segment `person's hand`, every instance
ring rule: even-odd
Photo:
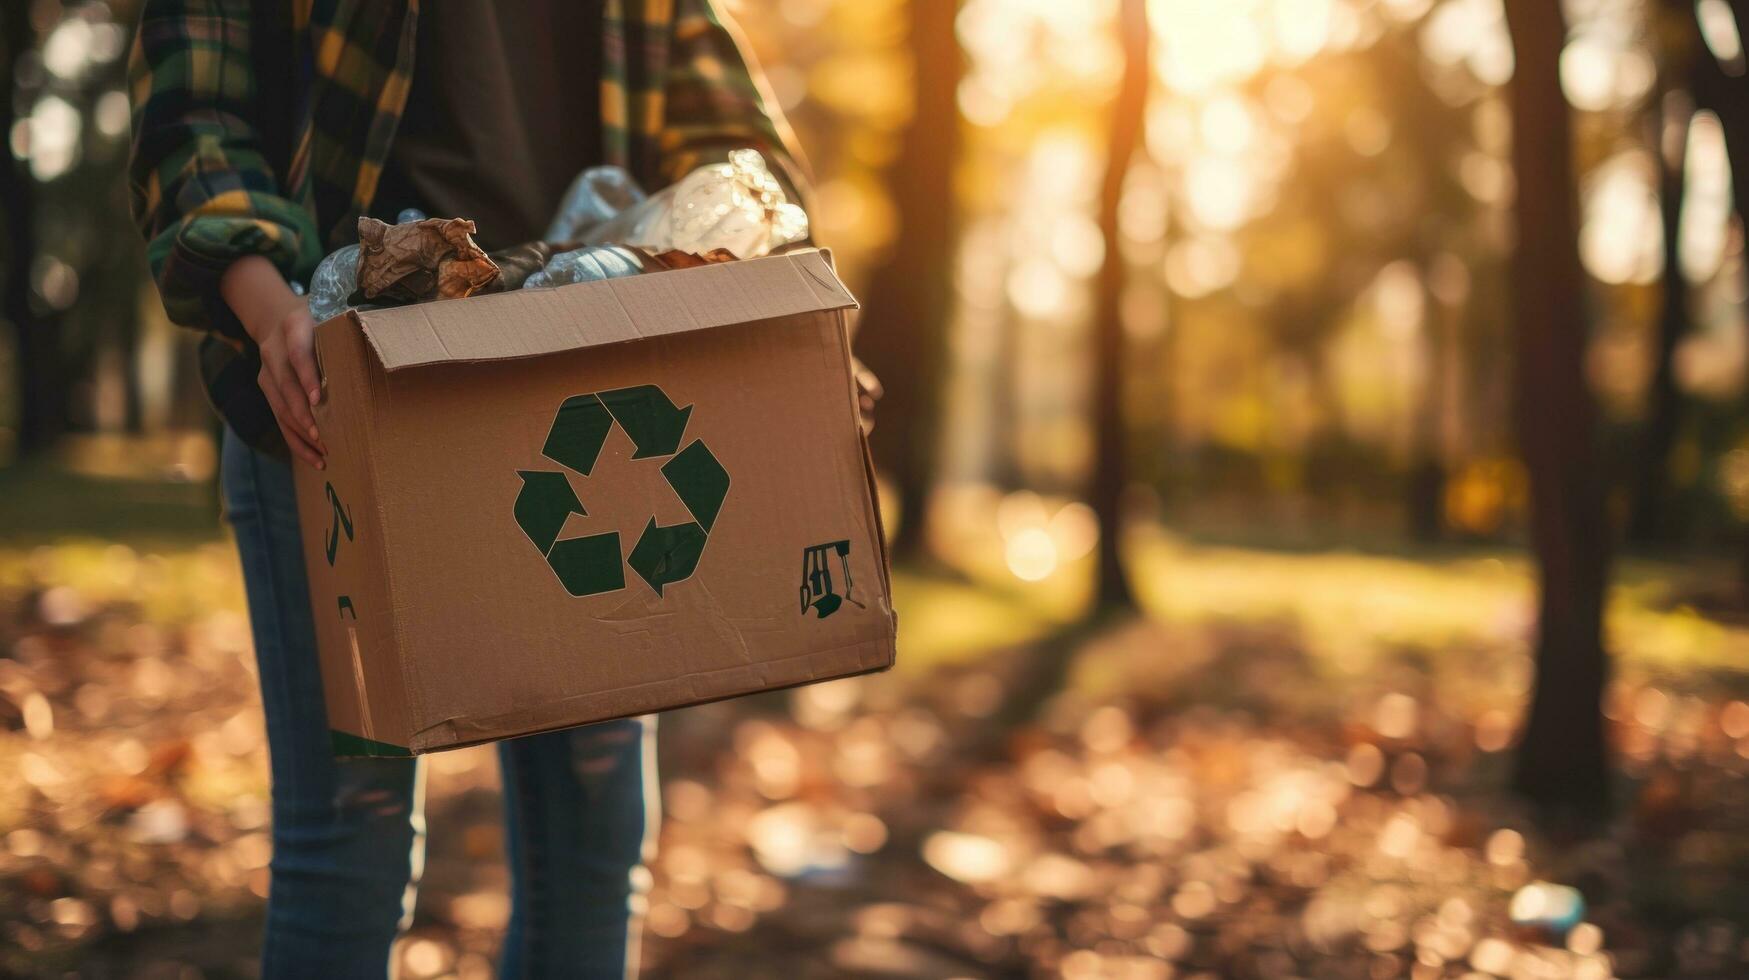
[[[858,400],[862,427],[865,435],[871,432],[874,426],[874,411],[877,403],[884,393],[884,389],[877,376],[864,365],[860,360],[853,357],[852,362],[853,375],[857,386]]]
[[[311,409],[320,400],[320,383],[314,355],[314,323],[304,299],[291,291],[274,265],[261,256],[247,256],[228,267],[221,280],[221,293],[259,349],[262,367],[257,378],[291,453],[318,469],[325,469],[325,451]]]

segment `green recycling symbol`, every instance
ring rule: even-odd
[[[591,476],[612,426],[617,423],[635,445],[634,460],[666,458],[660,469],[694,520],[664,527],[651,517],[629,556],[623,559],[619,531],[558,539],[569,514],[587,515],[565,472],[552,470],[518,470],[522,483],[513,508],[516,523],[545,558],[563,586],[573,596],[581,597],[624,589],[627,565],[660,596],[666,586],[691,577],[729,489],[730,476],[700,439],[680,448],[692,407],[678,408],[658,386],[643,385],[572,396],[561,403],[542,449],[543,457],[584,476]]]

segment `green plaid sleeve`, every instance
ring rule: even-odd
[[[808,191],[805,166],[786,120],[765,86],[756,64],[740,39],[738,30],[712,0],[674,0],[667,74],[663,94],[665,108],[658,140],[663,181],[676,181],[699,166],[726,160],[729,151],[748,146],[761,152],[794,201]]]
[[[134,216],[148,241],[147,257],[170,319],[180,324],[216,330],[242,340],[242,329],[218,296],[218,279],[233,259],[257,253],[273,261],[288,278],[310,269],[321,258],[319,237],[310,213],[282,194],[249,120],[255,88],[250,46],[250,0],[146,0],[130,60],[133,136],[130,164],[130,194]]]

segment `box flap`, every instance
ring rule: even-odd
[[[833,273],[827,254],[811,249],[767,257],[546,289],[522,290],[472,297],[464,301],[445,301],[358,312],[362,327],[385,370],[393,371],[430,364],[515,359],[798,314],[855,307],[857,303]]]

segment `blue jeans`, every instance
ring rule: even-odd
[[[290,463],[251,449],[227,429],[222,449],[222,496],[241,556],[264,706],[271,759],[273,842],[263,973],[264,978],[381,978],[388,975],[393,942],[410,921],[424,854],[423,767],[419,759],[336,758],[331,754]],[[505,741],[498,746],[505,800],[512,908],[499,969],[504,977],[619,977],[636,972],[636,916],[649,875],[642,865],[652,845],[656,812],[653,721],[633,719]]]

